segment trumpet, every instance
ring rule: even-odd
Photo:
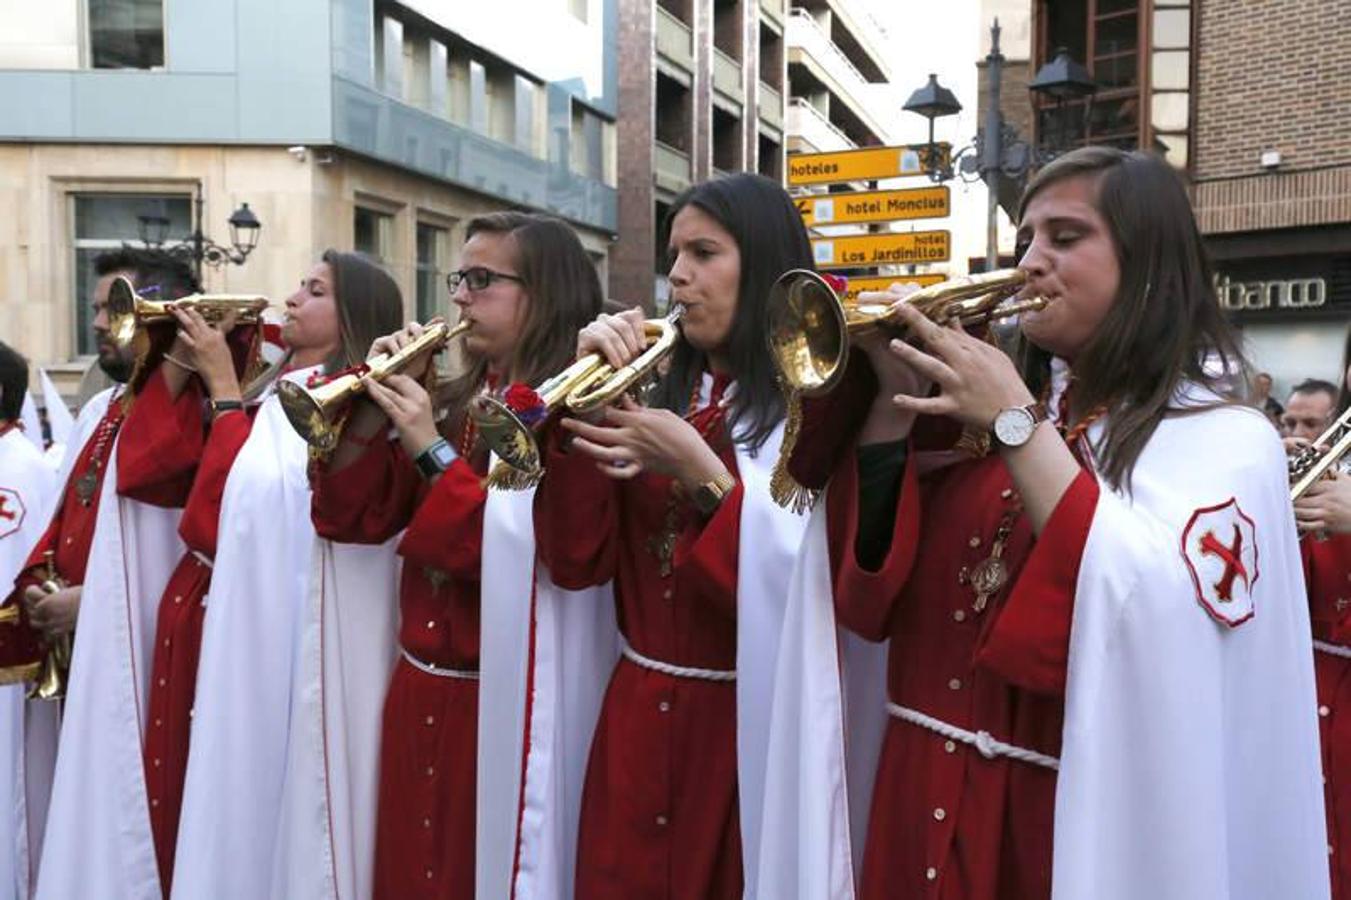
[[[845,303],[830,284],[817,273],[807,270],[791,270],[777,280],[768,298],[768,339],[774,363],[789,392],[814,398],[831,392],[843,375],[850,348],[850,339],[884,325],[891,317],[889,304]],[[1035,298],[1001,305],[1025,286],[1027,275],[1020,270],[1008,269],[958,278],[920,290],[903,299],[930,319],[944,324],[955,320],[965,326],[977,325],[1046,307],[1045,298]]]
[[[1351,449],[1351,408],[1339,416],[1317,439],[1291,456],[1288,461],[1292,502],[1299,499],[1318,481],[1326,475]],[[1327,451],[1320,451],[1318,447],[1327,447]]]
[[[152,300],[138,293],[130,280],[123,276],[116,276],[109,287],[107,305],[109,321],[109,337],[116,345],[124,348],[132,345],[138,333],[148,324],[173,320],[171,308],[194,309],[210,323],[219,322],[233,311],[239,323],[256,323],[269,305],[268,298],[257,295],[218,294],[194,294],[174,300]]]
[[[367,376],[378,383],[401,372],[424,353],[438,351],[467,332],[471,323],[464,321],[452,326],[440,320],[431,323],[415,338],[395,353],[377,355],[356,368],[341,373],[313,387],[306,387],[291,381],[281,381],[277,387],[281,404],[290,424],[315,451],[321,454],[331,452],[338,444],[352,401],[366,390],[361,380]]]
[[[642,354],[616,371],[600,354],[588,354],[534,388],[527,408],[516,408],[509,391],[506,400],[482,393],[471,401],[468,414],[489,447],[512,472],[494,472],[491,478],[492,485],[513,489],[528,487],[538,482],[543,473],[540,450],[534,430],[562,406],[575,413],[586,413],[613,403],[655,372],[659,364],[675,348],[680,335],[678,324],[685,308],[677,304],[666,318],[645,320],[644,331],[649,344]]]
[[[26,695],[27,699],[57,701],[65,699],[73,648],[72,634],[67,633],[55,639],[39,663],[36,676]],[[53,594],[68,586],[56,573],[53,551],[46,551],[47,578],[41,583],[41,589],[48,594]]]

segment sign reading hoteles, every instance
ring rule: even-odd
[[[919,232],[874,234],[821,239],[812,241],[814,260],[819,269],[866,267],[888,265],[945,262],[950,259],[951,249],[950,231],[945,230]]]
[[[886,191],[847,193],[795,197],[794,202],[807,227],[826,224],[844,224],[928,218],[947,218],[950,214],[950,190],[946,185],[940,186]]]
[[[826,153],[794,154],[788,156],[788,185],[796,186],[870,180],[923,175],[926,171],[924,156],[928,146],[919,144],[888,147],[876,147]],[[950,165],[951,147],[948,143],[937,144],[938,165],[945,168]]]

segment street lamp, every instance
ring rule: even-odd
[[[227,220],[230,234],[230,247],[221,246],[204,235],[202,227],[204,201],[199,186],[195,200],[195,224],[192,232],[182,241],[166,251],[171,255],[191,261],[200,279],[203,262],[217,268],[227,264],[242,265],[257,245],[262,225],[247,203],[243,203]],[[141,242],[150,248],[164,245],[171,220],[162,215],[138,215],[138,226]]]
[[[1029,85],[1029,90],[1043,97],[1055,100],[1057,139],[1050,147],[1048,155],[1053,156],[1065,150],[1073,141],[1065,108],[1067,103],[1085,99],[1084,122],[1086,127],[1091,110],[1092,96],[1096,93],[1098,86],[1086,69],[1071,57],[1066,48],[1062,47],[1056,49],[1054,58],[1041,67]]]
[[[1086,98],[1085,121],[1097,86],[1084,67],[1072,59],[1064,48],[1059,48],[1054,59],[1041,68],[1029,86],[1032,92],[1056,100],[1059,139],[1045,149],[1031,147],[1002,117],[1000,97],[1004,58],[1000,50],[1000,26],[996,18],[991,26],[991,49],[985,60],[988,90],[983,125],[972,142],[953,155],[958,175],[966,181],[984,180],[989,192],[987,219],[987,270],[997,267],[997,214],[1001,197],[1008,203],[1014,202],[1017,192],[1028,173],[1068,149],[1069,138],[1064,107],[1066,103]],[[938,83],[931,73],[928,84],[914,92],[904,108],[929,118],[928,173],[935,182],[954,178],[953,165],[942,167],[935,164],[939,149],[934,142],[933,118],[957,113],[961,108],[955,97]]]
[[[952,92],[938,83],[936,74],[930,73],[926,85],[914,91],[903,107],[905,111],[913,112],[928,119],[928,141],[925,151],[925,170],[934,182],[949,180],[953,177],[950,160],[940,164],[939,149],[935,142],[934,122],[936,118],[957,115],[963,108]]]

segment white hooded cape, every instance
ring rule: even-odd
[[[54,762],[56,709],[33,708],[34,723],[26,723],[27,704],[25,700],[26,684],[0,686],[0,772],[8,773],[0,782],[0,898],[28,898],[35,867],[35,856],[41,845],[40,834],[30,836],[30,827],[42,827],[51,772],[45,774],[46,789],[36,797],[31,796],[26,771],[25,739],[29,730],[46,734],[46,769]],[[56,474],[43,455],[22,433],[12,430],[0,437],[0,584],[8,595],[25,562],[50,521],[52,510],[59,497]],[[30,804],[40,807],[30,811]]]
[[[1327,897],[1329,890],[1309,623],[1282,448],[1269,424],[1252,410],[1230,407],[1167,417],[1137,460],[1129,497],[1100,482],[1101,493],[1081,563],[1074,607],[1063,740],[1056,799],[1053,897],[1057,900],[1194,900],[1255,900]],[[761,897],[845,900],[854,896],[853,872],[862,832],[850,841],[852,779],[872,776],[847,760],[844,693],[840,687],[823,507],[818,510],[794,581],[772,732],[788,748],[768,776],[786,802],[777,808],[783,828],[767,832],[761,863],[776,881]],[[1219,559],[1197,555],[1192,516],[1233,500],[1254,526],[1246,566],[1253,616],[1232,626],[1212,618],[1200,600],[1225,573]],[[1214,399],[1188,388],[1183,397]],[[1101,437],[1101,421],[1089,434]]]
[[[109,454],[83,589],[36,894],[45,900],[86,898],[91,884],[98,884],[101,898],[157,900],[161,893],[152,837],[143,765],[143,712],[147,701],[158,602],[184,546],[176,530],[182,510],[158,508],[118,496],[116,479],[120,436]]]
[[[251,432],[235,460],[223,493],[217,551],[204,622],[172,895],[187,900],[210,897],[267,898],[270,894],[279,830],[293,702],[292,686],[298,678],[301,626],[309,597],[316,534],[311,523],[306,444],[288,423],[276,394],[269,393],[256,415]],[[300,370],[284,377],[302,382],[314,370]]]
[[[517,492],[490,490],[484,512],[477,790],[476,896],[482,900],[559,900],[573,896],[577,834],[582,790],[591,740],[606,686],[620,650],[611,586],[569,592],[554,585],[543,565],[536,561],[531,489]]]

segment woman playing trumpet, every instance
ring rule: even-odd
[[[792,469],[802,483],[819,487],[833,469],[825,510],[815,519],[789,609],[817,625],[834,619],[871,641],[889,640],[887,729],[877,770],[860,885],[864,898],[1078,898],[1327,896],[1312,680],[1280,442],[1260,414],[1235,402],[1244,363],[1211,290],[1209,271],[1184,188],[1165,162],[1149,154],[1085,147],[1042,168],[1023,196],[1018,236],[1029,289],[1050,305],[1021,319],[1020,369],[997,347],[896,304],[896,315],[915,343],[873,341],[851,397],[835,398],[830,422],[810,408]],[[916,417],[935,416],[990,435],[993,452],[936,470],[927,466]],[[796,872],[848,873],[847,825],[778,847],[765,864]],[[801,639],[793,644],[822,651],[784,664],[835,679],[834,644]],[[776,724],[803,721],[787,695],[775,710]],[[852,778],[836,743],[817,756]],[[844,408],[854,411],[844,448],[835,438]],[[834,609],[819,608],[833,581]]]
[[[536,497],[536,525],[542,558],[560,585],[578,587],[613,580],[625,648],[610,683],[590,757],[582,805],[576,884],[577,896],[589,898],[739,898],[752,875],[759,823],[759,779],[764,766],[766,704],[782,586],[801,532],[800,520],[771,503],[767,481],[782,437],[783,407],[761,327],[769,288],[783,270],[812,266],[809,242],[790,200],[780,187],[760,176],[742,174],[699,184],[677,199],[668,222],[672,302],[684,305],[681,338],[646,407],[627,398],[595,422],[568,418],[546,441],[545,478]],[[640,311],[600,317],[578,335],[577,354],[601,353],[617,367],[638,356],[645,343]]]
[[[397,550],[403,561],[399,595],[401,657],[389,683],[384,706],[373,897],[471,900],[475,883],[476,764],[479,699],[480,593],[495,574],[483,570],[488,493],[483,486],[490,456],[465,411],[474,394],[515,381],[536,381],[568,363],[578,329],[599,312],[602,298],[598,276],[577,236],[563,222],[543,216],[506,212],[476,217],[468,225],[460,269],[447,280],[462,323],[470,323],[461,346],[469,368],[434,397],[420,382],[431,361],[429,356],[382,382],[364,379],[369,400],[358,400],[333,457],[315,472],[313,517],[320,535],[340,542],[381,543],[403,531]],[[370,354],[397,352],[423,330],[416,323],[374,342]],[[498,604],[529,601],[529,589],[523,597],[493,596]],[[529,558],[514,562],[528,570]]]

